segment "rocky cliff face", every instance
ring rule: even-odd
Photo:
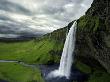
[[[109,14],[110,16],[110,11],[109,13],[110,7],[110,1],[108,0],[94,0],[91,6],[91,9],[90,7],[86,13],[86,15],[97,16],[102,19],[107,19],[105,18],[110,17]]]
[[[93,66],[98,63],[104,67],[107,71],[108,72],[110,73],[110,11],[109,13],[110,9],[110,1],[108,0],[94,0],[92,6],[91,4],[91,8],[86,12],[86,15],[82,16],[78,21],[77,35],[76,48],[75,52],[76,54],[76,59],[86,63],[87,64],[91,65],[92,66]],[[84,61],[85,60],[87,61]]]

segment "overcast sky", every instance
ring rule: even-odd
[[[50,32],[59,28],[61,28],[68,24],[71,21],[77,19],[81,16],[84,15],[85,11],[90,7],[93,0],[0,0],[0,37],[4,37],[6,36],[10,37],[11,36],[15,37],[21,34],[25,34],[32,33],[37,34]]]

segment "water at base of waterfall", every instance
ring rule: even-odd
[[[76,81],[81,82],[85,82],[88,78],[89,77],[88,74],[86,74],[79,71],[81,70],[78,70],[73,64],[72,67],[71,71],[71,75],[68,80],[65,76],[60,77],[62,76],[58,76],[54,75],[57,77],[51,77],[50,75],[50,78],[47,78],[47,75],[51,73],[49,72],[53,72],[53,70],[55,70],[59,68],[59,64],[53,64],[51,65],[40,65],[41,73],[42,77],[44,78],[45,82],[71,82]],[[55,74],[54,72],[53,74]]]

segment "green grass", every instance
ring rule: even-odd
[[[19,64],[15,63],[0,63],[0,79],[6,80],[10,82],[44,82],[41,76],[41,74],[39,70],[40,69],[28,67],[25,67]]]
[[[54,56],[53,57],[50,53],[50,51],[54,50],[61,51],[63,46],[63,44],[56,44],[55,40],[43,39],[39,40],[38,42],[38,40],[34,40],[23,42],[18,42],[10,43],[12,42],[8,43],[0,42],[0,59],[3,60],[15,60],[22,61],[27,63],[31,63],[36,64],[34,63],[41,64],[45,64],[52,60]],[[59,61],[54,60],[57,62]]]
[[[105,72],[99,71],[95,71],[90,77],[88,82],[110,82],[110,74],[109,74]]]
[[[82,72],[87,73],[91,73],[91,68],[87,65],[79,61],[78,61],[75,66]]]

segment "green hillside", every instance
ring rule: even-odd
[[[52,58],[53,58],[53,55],[51,53],[53,49],[54,52],[56,48],[56,52],[57,51],[62,49],[58,46],[63,46],[63,44],[58,45],[54,40],[44,39],[40,40],[33,40],[25,42],[21,42],[7,43],[0,42],[0,59],[3,60],[15,60],[22,61],[24,62],[34,64],[32,63],[37,64],[46,64],[53,60],[54,61]]]

